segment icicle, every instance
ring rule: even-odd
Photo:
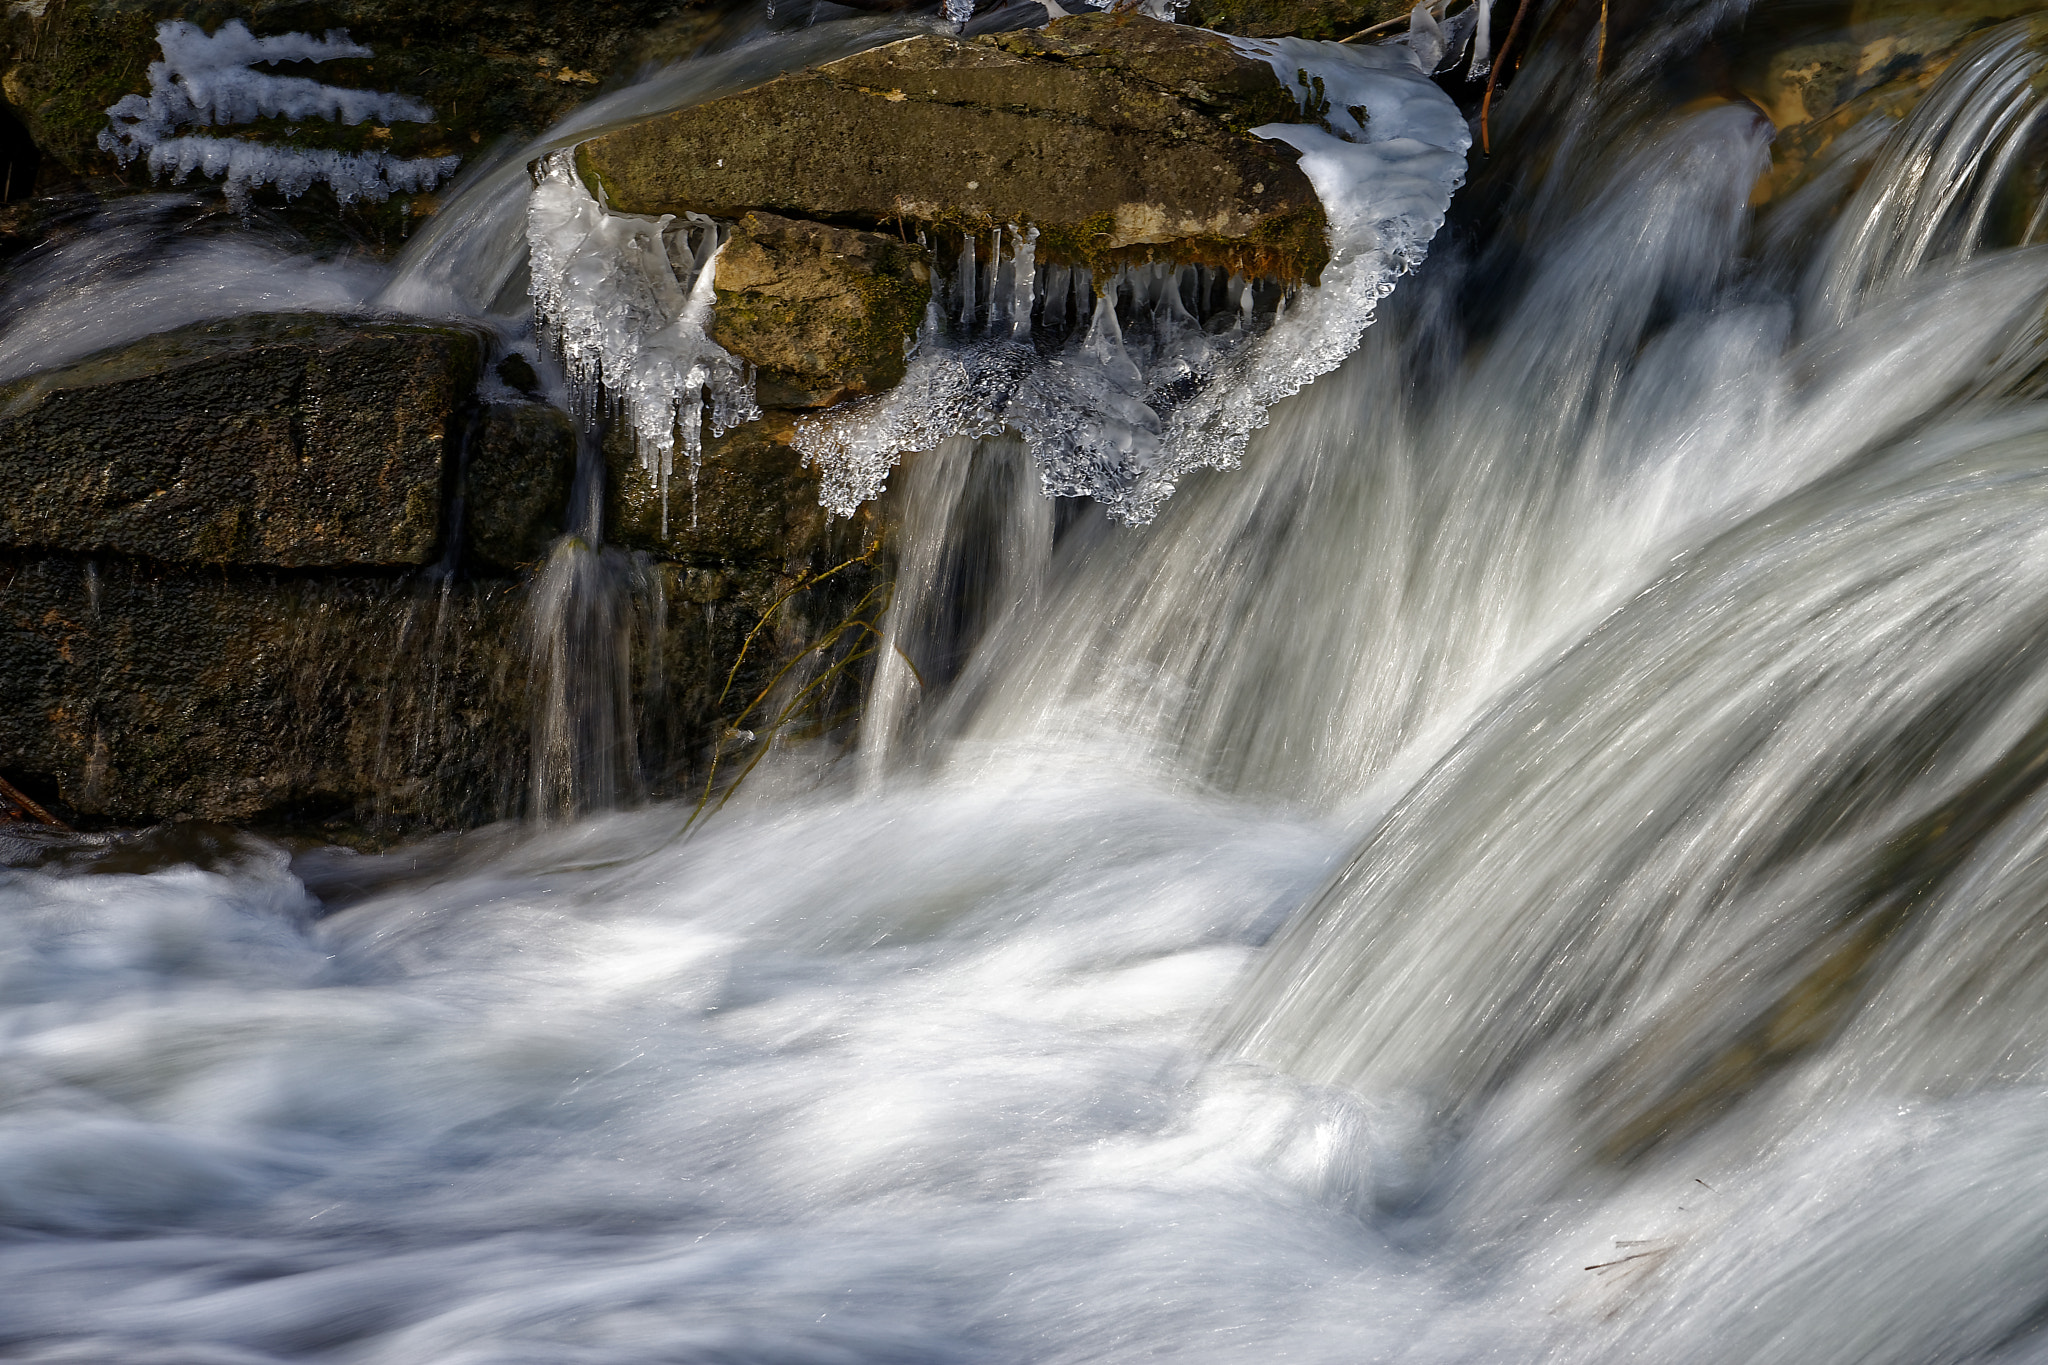
[[[991,233],[989,244],[990,265],[988,274],[989,290],[988,305],[981,318],[982,331],[992,330],[998,308],[999,288],[1001,268],[1001,228],[995,228]]]
[[[955,328],[923,337],[903,381],[886,394],[799,422],[795,445],[820,472],[825,505],[843,513],[881,489],[899,452],[928,449],[945,439],[1014,430],[1024,437],[1050,493],[1093,495],[1115,519],[1149,521],[1189,469],[1233,467],[1272,404],[1334,368],[1355,348],[1394,279],[1420,261],[1461,179],[1471,136],[1454,102],[1426,78],[1410,48],[1365,48],[1283,39],[1232,41],[1267,60],[1290,86],[1303,70],[1328,98],[1332,119],[1357,130],[1340,137],[1323,123],[1264,124],[1253,132],[1292,145],[1327,214],[1332,258],[1317,289],[1305,289],[1282,309],[1259,308],[1280,286],[1232,277],[1220,301],[1236,315],[1204,317],[1215,277],[1171,263],[1119,270],[1096,297],[1094,276],[1086,269],[1047,273],[1042,330],[1031,327],[1037,280],[1035,244],[1027,231],[996,232],[989,244],[985,298],[978,290],[977,241],[962,242]]]
[[[1072,271],[1070,267],[1062,265],[1043,266],[1044,277],[1039,290],[1045,301],[1041,322],[1047,330],[1056,332],[1064,330],[1067,324],[1068,300]]]
[[[701,458],[701,429],[708,409],[714,434],[759,416],[750,372],[708,337],[719,235],[707,224],[698,230],[709,251],[688,251],[695,278],[687,282],[678,269],[668,231],[673,219],[608,213],[576,176],[569,151],[547,157],[529,203],[527,232],[531,259],[531,285],[538,320],[562,354],[574,403],[588,417],[607,407],[622,415],[634,433],[636,451],[656,493],[666,537],[670,486],[678,427],[694,481]]]
[[[1476,80],[1485,76],[1491,68],[1490,25],[1490,15],[1492,0],[1475,0],[1477,18],[1472,59],[1468,71],[1468,78]]]
[[[963,332],[970,330],[974,324],[976,307],[976,258],[974,238],[969,234],[964,237],[958,267],[956,287],[958,310],[958,323]]]
[[[1036,278],[1035,243],[1039,234],[1034,226],[1020,233],[1013,229],[1013,291],[1010,309],[1012,339],[1028,341],[1032,330],[1032,316]]]

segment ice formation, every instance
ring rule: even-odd
[[[1336,367],[1354,348],[1397,277],[1419,264],[1462,179],[1470,134],[1453,101],[1427,79],[1445,47],[1432,22],[1429,41],[1362,48],[1295,39],[1235,40],[1299,93],[1307,122],[1263,125],[1253,132],[1294,145],[1327,213],[1332,256],[1319,287],[1289,290],[1202,267],[1153,264],[1122,269],[1101,283],[1086,270],[1037,261],[1035,228],[1011,226],[965,242],[909,347],[907,376],[894,390],[799,422],[795,445],[822,474],[822,502],[843,515],[879,493],[900,454],[931,448],[948,437],[1020,432],[1036,460],[1048,495],[1092,496],[1125,523],[1148,522],[1190,470],[1234,467],[1271,405]],[[694,467],[705,408],[715,432],[758,415],[747,370],[706,335],[716,225],[611,213],[583,187],[566,152],[546,161],[528,211],[534,299],[588,402],[601,395],[624,411],[664,506],[678,431]]]
[[[722,244],[719,226],[703,215],[649,217],[610,212],[591,195],[573,169],[573,151],[558,151],[544,159],[528,208],[527,235],[531,258],[531,292],[539,321],[563,356],[575,404],[589,417],[607,403],[616,405],[634,432],[637,452],[654,486],[666,535],[668,498],[679,434],[693,476],[701,455],[702,429],[707,412],[715,434],[759,416],[750,370],[711,339],[708,332],[716,257]]]
[[[181,180],[195,171],[225,180],[224,190],[236,208],[245,207],[252,187],[271,183],[292,198],[320,180],[331,185],[341,203],[429,189],[454,170],[460,157],[401,158],[380,150],[356,153],[270,145],[252,141],[178,132],[182,128],[232,126],[265,117],[362,123],[430,122],[433,109],[400,94],[331,87],[305,77],[264,74],[253,69],[257,63],[318,62],[375,54],[338,31],[319,39],[299,32],[258,38],[240,20],[230,20],[212,35],[185,21],[162,22],[156,30],[164,59],[149,66],[150,94],[125,96],[107,110],[112,125],[98,136],[99,145],[124,163],[145,156],[153,175]]]
[[[842,514],[881,491],[898,456],[946,438],[1018,430],[1038,460],[1047,494],[1092,496],[1122,522],[1149,522],[1185,474],[1199,467],[1232,468],[1271,405],[1336,367],[1352,351],[1397,277],[1420,263],[1462,178],[1470,134],[1453,101],[1427,79],[1436,61],[1410,44],[1360,48],[1298,39],[1234,40],[1242,51],[1266,60],[1320,121],[1260,126],[1254,133],[1294,145],[1327,213],[1332,258],[1319,287],[1290,291],[1198,268],[1151,265],[1121,270],[1097,292],[1088,272],[1036,264],[1029,230],[999,232],[986,254],[964,249],[947,299],[934,298],[904,381],[891,392],[800,423],[797,446],[822,471],[824,503]]]

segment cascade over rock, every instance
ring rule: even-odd
[[[1772,149],[1773,168],[1755,192],[1758,203],[1780,198],[1809,181],[1829,163],[1832,145],[1854,129],[1873,131],[1904,118],[1960,52],[1989,26],[2040,11],[2036,0],[1948,0],[1934,4],[1905,0],[1857,0],[1855,4],[1819,11],[1821,22],[1796,9],[1776,21],[1766,12],[1759,32],[1739,42],[1733,59],[1735,88],[1765,112],[1779,132]]]
[[[751,210],[907,232],[927,228],[980,234],[1008,224],[1038,228],[1040,258],[1106,271],[1119,264],[1161,259],[1227,266],[1245,275],[1314,281],[1329,258],[1323,209],[1291,146],[1250,136],[1249,127],[1300,117],[1298,103],[1265,62],[1244,56],[1218,35],[1134,16],[1085,15],[1056,21],[1043,29],[964,41],[933,36],[912,38],[605,134],[581,145],[577,168],[614,211],[638,214],[697,212],[731,220]]]
[[[198,818],[317,829],[330,838],[376,842],[417,830],[468,826],[521,813],[538,697],[527,658],[532,582],[568,521],[578,438],[565,412],[516,395],[532,370],[509,356],[485,379],[485,338],[469,328],[289,313],[205,323],[146,338],[0,387],[0,467],[12,490],[0,515],[0,772],[87,824]],[[711,446],[694,491],[678,484],[668,537],[628,454],[609,496],[616,543],[652,557],[608,553],[631,602],[629,679],[648,728],[636,741],[649,792],[672,795],[698,781],[717,746],[716,724],[806,655],[851,612],[880,610],[880,568],[866,563],[811,588],[808,578],[871,547],[873,518],[832,522],[818,505],[817,481],[787,448],[736,434]]]

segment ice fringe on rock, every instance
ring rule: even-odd
[[[375,55],[337,31],[320,38],[298,33],[258,38],[240,20],[231,20],[211,35],[185,20],[159,23],[156,33],[164,59],[149,66],[150,94],[125,96],[106,111],[112,126],[100,133],[97,143],[124,163],[145,156],[153,175],[179,180],[195,172],[225,178],[224,191],[237,210],[246,208],[251,187],[271,183],[293,198],[321,180],[331,185],[342,204],[431,188],[460,164],[456,156],[404,159],[377,150],[351,154],[332,150],[284,147],[178,132],[180,128],[228,126],[266,117],[344,122],[429,122],[432,109],[400,94],[331,87],[305,77],[268,75],[251,69],[256,63],[313,62]]]
[[[1270,407],[1334,368],[1353,350],[1398,276],[1420,264],[1462,178],[1470,134],[1453,101],[1427,79],[1423,56],[1406,45],[1360,48],[1297,39],[1235,40],[1240,49],[1267,61],[1309,110],[1327,110],[1324,122],[1263,125],[1253,132],[1295,146],[1329,218],[1332,258],[1319,287],[1296,290],[1273,310],[1255,306],[1253,283],[1188,267],[1153,265],[1120,271],[1097,298],[1086,273],[1042,269],[1031,258],[1030,233],[1003,232],[986,257],[993,279],[979,279],[971,241],[961,257],[951,314],[934,301],[903,382],[890,392],[800,423],[796,445],[823,474],[823,503],[842,515],[881,491],[898,456],[955,437],[1019,431],[1039,464],[1047,494],[1092,496],[1116,519],[1136,525],[1151,520],[1182,478],[1197,467],[1233,468]],[[1066,326],[1069,297],[1075,295],[1075,324]],[[1036,310],[1038,326],[1018,325]]]
[[[533,294],[538,322],[563,356],[575,405],[587,420],[608,403],[620,407],[635,437],[636,451],[654,486],[665,536],[678,431],[693,479],[701,454],[701,431],[707,410],[715,435],[759,416],[749,369],[709,337],[715,263],[723,241],[717,224],[702,215],[648,217],[610,212],[591,195],[573,169],[573,151],[559,151],[542,161],[526,218]]]

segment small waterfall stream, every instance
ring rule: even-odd
[[[2012,188],[2043,142],[2043,60],[2027,22],[1986,29],[1913,108],[1843,135],[1805,189],[1752,209],[1773,129],[1748,103],[1673,98],[1666,77],[1740,6],[1674,5],[1585,76],[1584,52],[1537,49],[1493,110],[1492,144],[1530,149],[1474,183],[1340,363],[1276,404],[1232,470],[1176,464],[1148,525],[1068,494],[1028,432],[964,426],[890,475],[896,578],[852,745],[779,745],[719,809],[642,801],[634,642],[667,616],[660,573],[603,540],[592,406],[571,519],[528,599],[537,715],[525,808],[547,819],[365,856],[225,836],[196,853],[174,831],[50,857],[0,874],[0,1356],[27,1361],[448,1363],[1258,1361],[2034,1362],[2048,1357],[2048,392],[2048,213]],[[283,248],[241,231],[171,232],[146,204],[35,260],[0,318],[0,374],[62,334],[83,296],[94,347],[208,289],[234,308],[389,309],[481,320],[570,400],[527,295],[528,163],[599,129],[903,35],[911,21],[862,19],[783,33],[660,73],[477,172],[389,273],[326,265],[276,285]],[[945,340],[966,374],[1061,295],[1009,241],[1010,337]],[[1119,317],[1106,296],[1088,321],[1033,356],[1074,360]],[[1124,304],[1170,315],[1193,284],[1157,271]],[[1313,300],[1274,301],[1266,343],[1310,336]],[[950,276],[996,294],[971,241]]]

